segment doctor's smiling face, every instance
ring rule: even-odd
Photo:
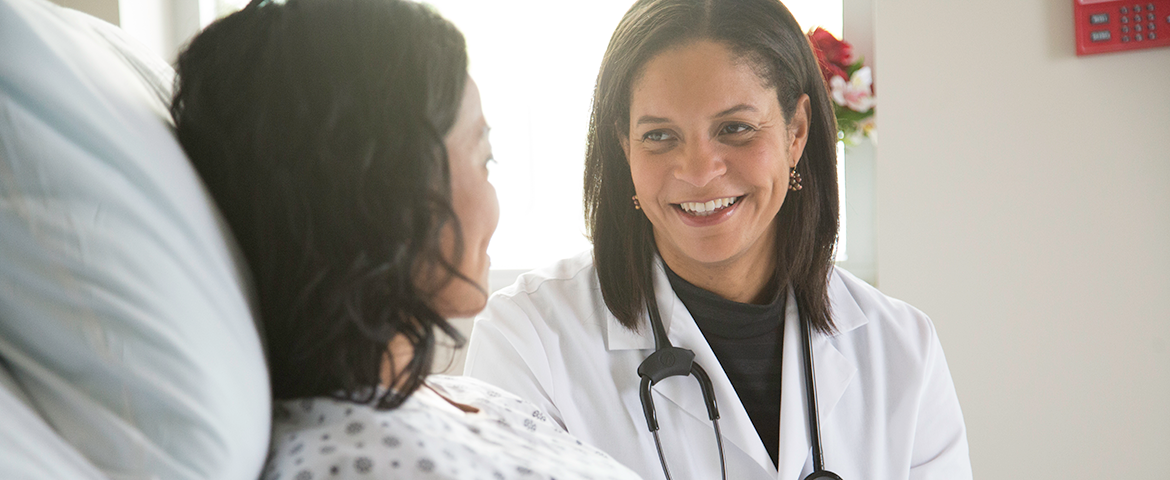
[[[722,43],[698,39],[661,52],[646,63],[633,84],[630,100],[630,128],[622,143],[642,210],[651,222],[659,254],[671,269],[691,282],[735,301],[750,302],[759,289],[736,298],[703,284],[733,271],[753,285],[768,280],[775,269],[776,217],[788,193],[790,168],[796,167],[808,136],[808,96],[802,96],[787,122],[775,89],[767,84],[750,60],[731,51]]]

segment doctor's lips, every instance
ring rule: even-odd
[[[690,215],[697,216],[708,216],[717,213],[738,203],[744,196],[737,197],[728,197],[720,198],[703,202],[684,202],[677,204],[671,204],[675,207]]]

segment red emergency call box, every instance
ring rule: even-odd
[[[1074,15],[1077,55],[1087,55],[1170,46],[1170,0],[1125,1],[1107,0],[1074,0]]]

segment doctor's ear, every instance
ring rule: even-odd
[[[809,136],[811,113],[811,103],[808,95],[804,94],[798,99],[794,111],[786,125],[790,136],[789,155],[790,167],[795,168],[797,163],[801,157]]]
[[[625,155],[626,162],[629,163],[630,159],[630,142],[628,134],[619,134],[618,138],[622,148]]]

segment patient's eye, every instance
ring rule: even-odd
[[[489,153],[483,162],[483,167],[486,172],[490,176],[498,162],[494,159],[494,155]]]

